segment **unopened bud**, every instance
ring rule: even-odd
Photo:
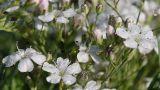
[[[113,35],[115,32],[114,28],[112,27],[114,26],[109,25],[107,28],[107,34],[109,35]]]
[[[49,1],[47,0],[39,0],[39,7],[41,11],[49,12],[48,11]]]
[[[89,12],[89,8],[85,3],[82,7],[82,12],[85,12],[86,16]]]
[[[98,4],[96,7],[96,11],[98,15],[99,14],[101,13],[103,9],[103,5],[102,4]]]

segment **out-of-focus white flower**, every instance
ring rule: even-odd
[[[77,84],[75,85],[73,90],[99,90],[101,86],[101,84],[102,83],[98,82],[91,80],[90,82],[89,80],[84,88],[80,85]]]
[[[38,52],[31,48],[27,48],[26,50],[21,49],[16,52],[15,53],[5,57],[4,59],[3,57],[2,63],[5,64],[6,67],[8,67],[12,66],[18,62],[19,60],[18,69],[21,73],[22,72],[31,72],[33,70],[34,66],[32,62],[32,61],[39,65],[41,65],[46,61],[46,57],[42,54],[39,52]]]
[[[157,3],[154,1],[148,1],[148,0],[144,2],[144,11],[149,15],[153,15],[155,10],[159,7]]]
[[[122,38],[126,39],[125,40],[124,43],[126,47],[131,48],[138,48],[140,53],[142,54],[146,54],[150,52],[154,49],[155,45],[155,42],[153,32],[152,32],[150,27],[148,26],[144,26],[146,27],[142,28],[139,26],[135,24],[131,23],[128,24],[128,28],[127,30],[124,28],[119,28],[116,30],[116,34]]]
[[[76,15],[76,13],[73,8],[70,8],[66,10],[60,13],[62,14],[58,15],[60,16],[56,18],[56,21],[59,23],[68,23],[70,21],[67,19]]]
[[[87,63],[89,60],[89,55],[91,57],[93,61],[97,64],[99,64],[100,59],[101,60],[99,56],[98,58],[97,52],[101,51],[100,50],[97,46],[93,45],[94,46],[90,46],[87,50],[87,47],[83,45],[80,45],[79,51],[77,55],[77,58],[79,62],[83,63]]]
[[[11,7],[5,10],[5,11],[9,13],[12,12],[17,11],[15,10],[19,9],[19,6],[15,6]]]
[[[48,22],[52,21],[56,16],[58,12],[59,14],[59,11],[55,10],[54,11],[45,13],[45,15],[42,15],[38,16],[38,20],[39,19],[44,22]]]
[[[61,23],[68,23],[69,22],[68,18],[72,17],[77,13],[71,8],[69,9],[68,9],[64,11],[62,11],[62,12],[58,10],[54,10],[51,12],[45,13],[45,15],[42,15],[38,16],[39,19],[44,22],[49,22],[53,21],[54,17],[56,20],[56,22]]]
[[[81,68],[79,64],[80,63],[74,63],[70,65],[68,64],[70,64],[69,59],[64,59],[60,57],[59,57],[54,65],[52,64],[50,64],[46,62],[44,63],[42,68],[43,70],[48,72],[52,74],[46,78],[47,81],[51,83],[55,84],[59,83],[61,79],[62,79],[65,84],[67,85],[71,85],[75,83],[76,82],[76,78],[75,75],[80,73],[81,72]]]

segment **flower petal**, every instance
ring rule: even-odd
[[[5,64],[6,67],[9,67],[15,64],[17,64],[15,63],[21,59],[21,56],[17,53],[15,53],[15,54],[7,56],[4,58],[3,57],[2,63]]]
[[[129,48],[137,48],[137,44],[138,45],[136,41],[132,39],[128,39],[124,41],[125,46]]]
[[[43,55],[39,53],[35,53],[30,56],[30,57],[36,64],[41,65],[46,61],[46,57]]]
[[[36,53],[38,52],[34,49],[32,48],[28,48],[25,50],[25,54],[28,56],[34,54],[32,53]]]
[[[128,30],[132,35],[136,35],[140,33],[141,31],[141,30],[140,26],[137,25],[133,23],[129,23],[128,26]]]
[[[56,74],[52,74],[46,78],[47,82],[54,84],[56,84],[60,82],[61,78],[62,77]]]
[[[99,64],[101,60],[102,59],[95,54],[90,54],[91,57],[93,61],[97,64]]]
[[[76,78],[71,75],[64,75],[62,78],[64,83],[67,85],[71,85],[75,83],[76,82]]]
[[[82,86],[77,84],[76,84],[73,89],[74,90],[83,90]]]
[[[91,81],[88,82],[85,87],[84,90],[91,90],[95,87],[93,86],[96,86],[96,81],[91,80]]]
[[[154,49],[155,45],[155,43],[149,40],[144,40],[142,41],[141,41],[138,47],[140,53],[142,54],[146,54],[150,52]]]
[[[45,71],[55,74],[59,74],[59,70],[52,64],[50,64],[47,62],[46,61],[43,65],[42,69]]]
[[[71,9],[68,9],[62,12],[65,18],[66,17],[67,18],[72,17],[76,15],[76,13],[73,8],[69,8]]]
[[[81,51],[77,54],[77,58],[79,62],[83,63],[87,63],[89,61],[89,57],[88,53]]]
[[[72,75],[77,74],[81,72],[81,68],[79,63],[74,63],[70,65],[67,67],[66,73],[69,74],[74,74]]]
[[[33,70],[34,66],[32,62],[29,58],[23,58],[25,59],[21,59],[18,65],[18,70],[21,72],[31,72]]]
[[[57,67],[60,71],[64,71],[68,66],[70,64],[69,59],[64,59],[60,57],[58,58],[57,59]]]
[[[99,90],[101,86],[101,84],[102,83],[98,82],[92,80],[90,81],[86,84],[86,86],[84,90]]]
[[[117,28],[116,33],[116,34],[122,38],[127,39],[129,37],[129,33],[124,29],[126,28]]]
[[[54,13],[55,12],[49,12],[44,15],[42,15],[38,16],[38,19],[44,22],[49,22],[53,20],[55,18]]]
[[[56,18],[56,22],[61,23],[68,23],[70,21],[66,18],[61,16],[61,17]]]

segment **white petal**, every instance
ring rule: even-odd
[[[48,12],[50,13],[46,13],[45,15],[38,16],[38,20],[39,19],[44,22],[48,22],[52,21],[55,17],[53,12]]]
[[[41,65],[46,61],[46,57],[43,55],[39,53],[35,53],[30,56],[30,57],[36,64]]]
[[[93,61],[97,64],[99,64],[101,60],[102,59],[95,54],[90,54],[91,57]]]
[[[101,88],[101,83],[98,82],[98,83],[95,81],[92,80],[88,82],[84,90],[99,90],[100,86]]]
[[[14,6],[9,8],[5,11],[8,12],[13,12],[17,10],[18,8],[19,10],[19,6]]]
[[[128,30],[132,35],[136,35],[140,33],[141,31],[141,30],[140,26],[137,25],[133,23],[129,23],[128,26]]]
[[[71,75],[64,75],[62,78],[64,83],[67,85],[71,85],[75,83],[76,82],[76,78]]]
[[[128,39],[124,41],[125,46],[131,48],[137,48],[137,44],[138,45],[136,41],[132,39]]]
[[[74,90],[83,90],[82,86],[77,84],[76,84],[73,89]]]
[[[76,15],[76,13],[73,8],[69,8],[71,9],[68,9],[64,11],[63,12],[64,17],[68,17],[66,18],[72,17]]]
[[[21,56],[17,53],[15,53],[15,54],[7,56],[4,58],[3,57],[2,63],[5,64],[6,67],[9,67],[15,64],[17,64],[15,63],[21,59]]]
[[[123,28],[118,28],[117,27],[116,34],[122,38],[126,39],[127,38],[129,37],[129,33]]]
[[[149,40],[144,40],[142,41],[141,41],[138,47],[139,50],[141,54],[146,54],[150,52],[154,49],[155,45],[155,43]]]
[[[56,18],[56,22],[61,23],[68,23],[70,21],[66,18],[61,16],[61,17]]]
[[[25,52],[25,56],[26,54],[28,56],[34,54],[32,53],[37,53],[37,51],[35,49],[31,48],[27,48]]]
[[[81,72],[81,68],[79,63],[74,63],[70,65],[67,67],[66,73],[69,74],[77,74]]]
[[[58,58],[57,59],[57,67],[60,71],[64,71],[68,66],[70,64],[69,59],[64,59],[60,57]]]
[[[42,69],[45,71],[55,74],[59,74],[59,70],[52,64],[50,64],[47,62],[46,61],[43,65]]]
[[[31,72],[33,70],[34,66],[32,62],[29,58],[23,58],[25,59],[21,59],[18,65],[18,70],[21,72]]]
[[[152,32],[150,27],[149,26],[145,26],[143,29],[141,34],[142,38],[147,39],[153,39],[154,37],[153,32]]]
[[[62,77],[56,74],[52,74],[46,78],[47,82],[54,84],[56,84],[60,82],[61,78]]]
[[[77,58],[79,62],[83,63],[87,63],[89,61],[89,57],[88,53],[81,51],[77,54]]]
[[[49,28],[47,23],[44,23],[44,24],[37,18],[34,19],[35,23],[35,28],[38,30],[48,30],[48,28]]]

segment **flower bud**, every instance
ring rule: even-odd
[[[41,11],[43,11],[47,12],[48,11],[49,1],[47,0],[39,0],[39,7]]]
[[[96,7],[96,13],[99,14],[101,13],[103,9],[103,5],[102,4],[98,4]]]
[[[74,16],[74,27],[80,26],[83,25],[83,24],[85,20],[85,14],[83,12],[82,14],[78,14]]]
[[[107,34],[109,35],[113,35],[115,32],[114,28],[112,27],[114,26],[109,25],[107,28]]]
[[[81,9],[82,9],[82,12],[85,12],[86,16],[89,12],[89,7],[85,4],[84,4]]]

